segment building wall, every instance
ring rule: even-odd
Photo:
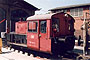
[[[75,30],[75,35],[78,39],[79,37],[80,34],[83,39],[83,30],[82,32],[81,27],[83,24],[83,20],[85,15],[84,14],[85,12],[89,13],[89,7],[85,6],[87,7],[82,7],[83,9],[83,16],[74,17],[75,21],[75,28],[76,32]],[[87,20],[90,16],[90,15],[87,15]],[[79,7],[78,6],[78,8],[79,8]]]
[[[76,32],[75,30],[75,35],[78,39],[80,34],[81,37],[83,37],[83,30],[82,32],[81,28],[83,24],[84,14],[85,12],[89,13],[89,7],[82,7],[83,9],[83,16],[74,17],[75,21],[75,28]],[[90,15],[87,15],[87,18],[90,17]]]

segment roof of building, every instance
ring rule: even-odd
[[[88,4],[82,4],[74,5],[66,6],[58,7],[48,10],[50,11],[57,10],[66,9],[78,7],[89,6],[90,6],[90,3],[86,3]]]
[[[39,10],[41,10],[27,2],[23,0],[17,0],[15,1],[11,1],[13,2],[9,4],[12,4],[9,6],[16,6],[17,7],[26,9],[31,10],[36,10],[34,11]]]

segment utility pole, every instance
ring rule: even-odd
[[[86,50],[85,52],[86,42],[86,28],[87,30],[86,23],[86,17],[87,13],[85,11],[84,16],[84,18],[83,25],[84,23],[83,28],[83,56],[85,56]]]
[[[90,56],[88,55],[85,54],[87,53],[88,54],[90,52],[89,49],[89,45],[88,47],[89,43],[89,42],[88,38],[89,40],[88,32],[88,22],[90,22],[85,20],[89,20],[87,18],[87,14],[89,14],[90,16],[90,13],[85,12],[84,15],[84,19],[82,29],[83,27],[83,55],[78,56],[77,59],[78,60],[79,60],[81,56],[83,60],[90,59]]]

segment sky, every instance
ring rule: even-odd
[[[90,3],[90,0],[23,0],[25,1],[40,9],[42,9],[40,11],[36,11],[35,14],[43,14],[48,13],[48,10],[51,9],[58,7],[66,6],[73,5],[81,4]]]

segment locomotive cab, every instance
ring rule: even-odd
[[[40,51],[52,54],[63,54],[64,52],[72,50],[74,47],[75,42],[74,37],[74,22],[75,22],[73,18],[68,14],[62,12],[60,13],[51,14],[39,15],[35,15],[27,18],[28,25],[27,40],[27,47],[33,50]]]
[[[52,49],[51,49],[54,54],[64,54],[65,52],[73,50],[75,43],[74,33],[75,29],[74,28],[74,24],[75,20],[69,15],[64,13],[59,13],[57,14],[52,16],[52,20],[51,18],[52,24],[51,22],[52,27],[51,25],[52,30],[51,37],[52,38],[51,41],[52,39],[51,43],[52,47],[51,45]],[[56,50],[57,50],[57,51],[56,52]]]

